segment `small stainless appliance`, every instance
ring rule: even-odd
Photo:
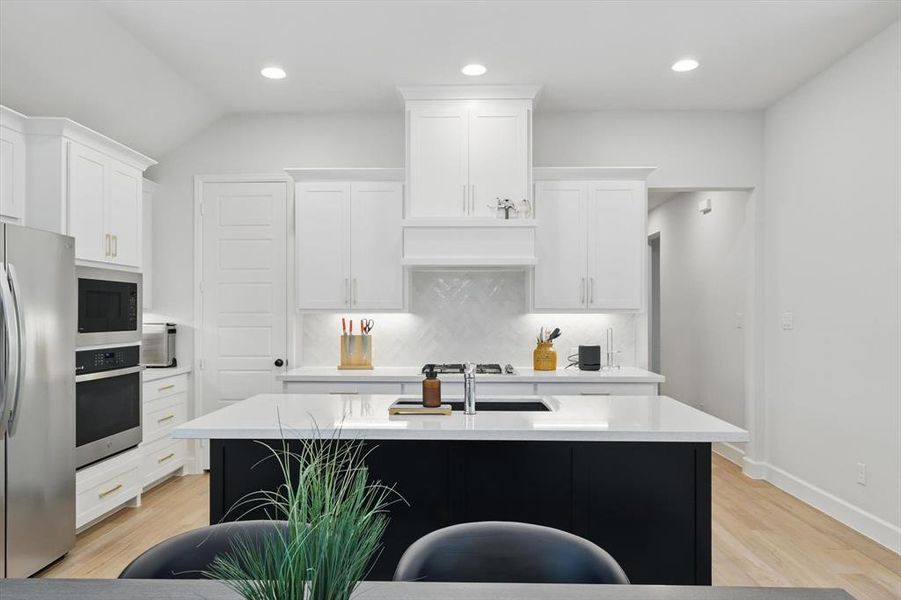
[[[139,273],[91,267],[76,267],[78,312],[76,345],[80,348],[92,346],[137,343],[141,341],[141,328],[142,310],[141,306],[142,284],[142,277]]]
[[[74,422],[75,384],[73,374],[76,328],[76,286],[73,237],[7,224],[0,224],[0,578],[26,578],[63,556],[73,547],[75,539],[75,491]]]
[[[141,362],[145,367],[160,368],[173,367],[177,366],[176,355],[176,325],[172,323],[144,323],[141,350]]]
[[[82,467],[138,445],[142,440],[141,417],[142,410],[141,399],[142,390],[141,373],[143,367],[139,365],[140,346],[136,345],[76,351],[75,404],[75,445],[76,467]]]

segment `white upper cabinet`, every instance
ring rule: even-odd
[[[646,221],[647,206],[644,182],[629,181],[625,182],[603,181],[589,183],[588,196],[589,249],[588,256],[588,306],[592,309],[621,310],[639,310],[643,304],[642,292],[645,273],[645,260],[647,244]]]
[[[618,181],[555,181],[543,181],[536,185],[536,215],[539,225],[537,234],[538,262],[534,271],[533,307],[537,310],[592,311],[641,310],[643,306],[647,238],[646,231],[647,198],[644,180]]]
[[[327,309],[348,307],[350,302],[350,262],[349,233],[350,187],[348,183],[339,182],[335,183],[299,183],[296,187],[295,229],[297,292],[298,307],[302,309]]]
[[[406,101],[407,119],[407,173],[408,191],[406,216],[414,218],[467,217],[495,218],[498,212],[495,208],[497,198],[518,202],[531,197],[531,117],[532,101],[539,89],[535,86],[426,86],[400,89]]]
[[[469,216],[497,217],[497,199],[509,199],[515,202],[530,198],[529,187],[529,109],[515,104],[506,106],[491,105],[487,106],[477,104],[469,112],[469,193],[470,203]]]
[[[424,217],[446,217],[463,216],[467,214],[469,185],[468,128],[467,111],[463,106],[421,108],[412,110],[410,116],[409,158],[410,162],[410,174],[409,178],[411,193],[417,200],[413,208],[413,215]]]
[[[544,310],[577,310],[586,308],[588,260],[588,223],[585,217],[587,213],[587,184],[583,182],[550,182],[538,184],[535,211],[540,226],[537,235],[537,262],[534,273],[534,308]]]
[[[145,312],[153,309],[153,255],[152,251],[153,239],[153,223],[152,219],[153,209],[153,198],[157,187],[154,182],[144,179],[142,186],[142,217],[141,221],[142,231],[142,251],[141,255],[142,271],[143,308]]]
[[[108,194],[109,180],[108,158],[103,154],[74,142],[69,145],[68,164],[68,196],[70,213],[68,233],[76,239],[75,254],[77,258],[104,262],[110,260],[112,240],[108,233],[106,202]]]
[[[322,170],[288,169],[297,181],[295,188],[295,232],[297,306],[299,310],[402,310],[404,303],[404,275],[402,263],[402,242],[403,184],[399,181],[308,181],[310,177],[322,176]],[[374,170],[363,170],[358,175],[370,176],[377,175]],[[344,175],[353,176],[355,170],[341,170]]]
[[[26,179],[26,139],[23,132],[25,117],[4,107],[0,107],[0,221],[23,225],[25,221]]]
[[[141,171],[84,145],[74,142],[68,142],[68,196],[69,206],[68,233],[76,239],[75,255],[77,259],[101,262],[137,268],[141,266],[142,214],[142,176]]]
[[[399,310],[403,308],[402,223],[403,200],[402,184],[398,182],[361,182],[351,184],[350,238],[351,266],[351,308],[381,310]]]

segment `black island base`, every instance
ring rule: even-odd
[[[452,524],[490,520],[517,521],[553,527],[579,535],[601,546],[619,562],[633,584],[711,585],[711,443],[679,442],[449,441],[415,440],[366,440],[365,447],[372,450],[366,460],[372,479],[394,486],[407,502],[392,505],[390,519],[383,541],[384,548],[370,572],[369,580],[390,580],[401,556],[408,546],[427,533]],[[275,460],[260,461],[272,452],[253,439],[211,440],[210,523],[235,520],[240,512],[228,509],[250,492],[275,489],[283,480]],[[266,518],[261,511],[243,515],[243,519]],[[269,446],[280,448],[283,442],[269,440]]]

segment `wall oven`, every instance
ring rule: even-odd
[[[77,267],[77,334],[76,345],[80,348],[103,345],[139,343],[141,339],[142,305],[142,276],[138,273],[91,267]]]
[[[84,350],[76,351],[76,432],[76,468],[82,467],[138,445],[142,440],[141,416],[142,412],[142,388],[140,358],[140,345]]]

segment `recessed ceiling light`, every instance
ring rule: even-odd
[[[282,68],[274,66],[270,66],[264,68],[260,70],[261,75],[267,78],[272,79],[284,79],[286,76],[286,72]]]
[[[464,75],[471,76],[480,76],[486,73],[487,69],[484,65],[478,64],[468,64],[461,69],[461,71]]]
[[[691,71],[699,67],[699,62],[694,59],[687,58],[679,60],[672,65],[671,69],[676,72],[686,72]]]

